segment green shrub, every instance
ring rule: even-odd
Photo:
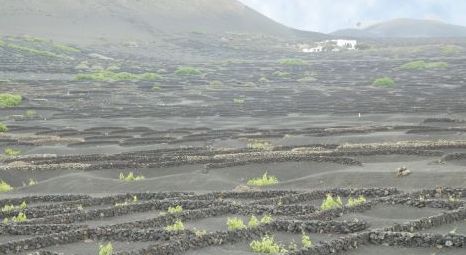
[[[286,78],[290,76],[291,74],[287,72],[277,71],[273,73],[273,75],[281,78]]]
[[[137,181],[145,179],[145,177],[141,175],[139,176],[135,176],[133,172],[129,172],[127,176],[124,175],[124,173],[120,173],[119,178],[120,180],[125,181]]]
[[[234,98],[233,101],[235,104],[242,104],[246,101],[244,99],[240,98]]]
[[[268,223],[272,222],[273,219],[269,214],[265,214],[261,219],[261,224],[268,224]]]
[[[116,81],[147,80],[151,81],[161,79],[161,76],[155,73],[147,73],[137,74],[125,72],[115,72],[108,70],[101,70],[89,73],[84,73],[76,75],[75,80],[79,80],[102,81],[109,81],[107,82]]]
[[[253,186],[267,186],[276,184],[279,182],[277,177],[273,176],[268,176],[267,170],[263,175],[262,177],[254,178],[250,179],[247,183],[248,185]]]
[[[14,107],[18,105],[22,102],[22,97],[21,95],[6,93],[0,93],[0,108]]]
[[[206,233],[207,235],[207,231],[205,230],[199,230],[195,228],[194,227],[194,232],[197,237],[200,237],[205,235]]]
[[[4,150],[4,154],[7,156],[17,156],[21,154],[21,150],[11,148],[7,148]]]
[[[248,225],[249,228],[254,228],[258,226],[259,226],[260,222],[254,215],[252,215],[249,220]]]
[[[280,64],[290,66],[295,66],[306,65],[306,62],[300,59],[283,59],[279,61]]]
[[[13,187],[4,181],[2,180],[0,180],[0,193],[3,192],[7,192],[12,190],[13,188]]]
[[[110,242],[105,245],[100,245],[99,248],[99,255],[112,255],[113,253],[113,246],[111,242]]]
[[[426,62],[422,60],[418,61],[415,61],[409,62],[400,66],[400,69],[405,70],[420,70],[431,69],[446,68],[448,67],[448,63],[444,62]]]
[[[32,110],[27,110],[26,112],[25,110],[24,116],[28,118],[32,118],[38,115],[36,111]]]
[[[203,73],[200,70],[193,67],[178,67],[176,71],[175,72],[176,75],[187,76],[200,75]]]
[[[12,221],[16,223],[21,222],[25,222],[27,219],[27,217],[25,213],[21,212],[18,215],[13,217],[12,220]]]
[[[228,217],[227,220],[227,224],[228,230],[232,230],[245,229],[246,227],[242,219],[241,219],[237,217]]]
[[[27,204],[24,200],[19,206],[11,205],[10,203],[10,205],[8,204],[4,205],[1,209],[2,212],[8,212],[16,210],[23,210],[27,208]]]
[[[355,198],[349,197],[347,204],[347,206],[351,207],[356,206],[362,204],[366,202],[366,198],[362,195],[358,196],[360,197],[353,199]]]
[[[313,246],[313,244],[311,240],[309,235],[306,235],[303,231],[301,239],[302,245],[305,248],[309,248]]]
[[[7,126],[2,123],[0,123],[0,133],[7,132],[8,130]]]
[[[383,78],[379,78],[375,80],[374,79],[373,85],[379,87],[383,87],[390,88],[395,86],[395,84],[394,80],[388,77],[381,77]]]
[[[183,210],[182,206],[178,205],[174,207],[169,207],[167,211],[169,211],[167,212],[173,214],[175,213],[179,213],[183,212]]]
[[[326,198],[324,200],[321,205],[321,210],[327,210],[337,208],[339,208],[343,206],[343,204],[340,197],[334,198],[331,194],[327,194]]]
[[[273,145],[269,142],[264,140],[258,139],[249,139],[248,142],[247,147],[250,149],[261,150],[268,151],[273,149]]]
[[[270,236],[266,235],[260,240],[254,240],[250,243],[250,247],[252,251],[256,253],[273,254],[285,253],[287,251],[276,242],[275,241],[273,236]]]
[[[176,222],[174,224],[166,226],[164,229],[167,231],[173,232],[182,231],[185,229],[183,222],[180,220],[176,220]]]

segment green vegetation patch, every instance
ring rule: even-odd
[[[293,66],[297,66],[306,65],[306,62],[300,59],[282,59],[278,62],[282,65]]]
[[[7,192],[12,190],[14,188],[6,182],[2,180],[0,180],[0,193],[3,192]]]
[[[120,173],[119,178],[121,181],[125,181],[127,182],[143,180],[145,179],[145,177],[141,175],[139,176],[134,175],[134,173],[133,172],[129,172],[127,176],[124,175],[124,173]]]
[[[271,254],[278,254],[287,252],[287,250],[285,249],[275,241],[273,236],[270,236],[266,235],[260,240],[254,240],[250,243],[250,247],[252,251],[256,253]]]
[[[268,186],[278,184],[278,178],[274,176],[268,176],[268,174],[269,173],[265,172],[262,177],[254,178],[250,179],[247,183],[248,185],[253,186],[259,186],[257,187]]]
[[[7,126],[2,123],[0,123],[0,133],[7,132],[8,130]]]
[[[0,93],[0,108],[5,108],[18,106],[22,101],[22,97],[21,95],[6,93]]]
[[[375,80],[374,79],[373,85],[379,87],[391,88],[395,86],[395,81],[392,79],[388,77],[381,77],[383,78],[379,78]]]
[[[21,150],[17,149],[10,148],[6,148],[4,151],[4,154],[7,156],[17,156],[21,154]]]
[[[24,53],[32,55],[41,56],[49,58],[55,58],[66,59],[70,59],[70,57],[53,53],[53,52],[43,50],[33,49],[35,48],[26,47],[14,44],[8,44],[7,47],[17,50]]]
[[[331,194],[327,194],[326,198],[324,200],[321,205],[320,209],[323,210],[327,210],[337,208],[339,208],[343,206],[343,204],[341,199],[338,195],[335,199]]]
[[[164,229],[167,231],[174,232],[176,232],[185,230],[185,228],[183,222],[180,220],[176,220],[174,224],[166,226]]]
[[[71,53],[76,53],[80,52],[80,50],[76,48],[69,46],[65,44],[60,43],[56,43],[55,45],[54,43],[54,47],[59,50],[64,52]]]
[[[137,74],[125,72],[115,72],[108,70],[102,70],[94,72],[78,74],[75,78],[75,80],[79,80],[102,81],[119,81],[142,80],[149,80],[149,81],[161,79],[161,76],[156,73],[147,73]]]
[[[3,40],[1,38],[0,40],[0,46],[4,46],[5,44]]]
[[[176,71],[175,72],[176,75],[184,76],[188,76],[201,75],[202,73],[199,69],[192,67],[178,67]]]
[[[401,66],[400,65],[400,69],[405,70],[420,70],[431,69],[446,68],[448,67],[448,63],[444,62],[428,62],[421,60],[417,61],[414,61],[406,63]]]
[[[113,253],[113,246],[111,242],[108,243],[104,245],[100,245],[99,248],[99,255],[112,255]]]

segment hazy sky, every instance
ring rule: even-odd
[[[362,26],[367,26],[382,20],[399,18],[435,19],[458,25],[466,25],[466,0],[239,0],[244,3],[273,19],[288,26],[300,29],[321,32],[331,32],[338,29],[345,28],[355,28],[356,24],[360,22]]]

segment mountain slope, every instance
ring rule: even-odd
[[[151,39],[165,35],[193,32],[222,33],[226,32],[255,33],[287,37],[301,36],[310,37],[322,37],[323,34],[297,31],[277,23],[249,8],[235,0],[14,0],[0,0],[0,31],[4,34],[16,35],[27,34],[65,40],[87,40],[97,38],[111,40]]]
[[[449,24],[437,21],[429,20],[403,19],[396,19],[373,25],[363,29],[344,29],[333,32],[332,35],[338,36],[361,37],[379,37],[384,38],[388,37],[397,38],[432,37],[466,37],[466,27]]]

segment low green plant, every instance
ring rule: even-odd
[[[306,62],[300,59],[281,59],[279,62],[281,65],[294,66],[306,65]]]
[[[271,81],[266,78],[266,77],[262,77],[257,81],[260,83],[264,83],[264,84],[269,82]]]
[[[273,149],[273,145],[269,142],[264,140],[258,139],[249,139],[248,142],[247,146],[249,149],[260,150],[268,151]]]
[[[32,110],[27,110],[26,112],[25,110],[24,116],[28,118],[32,118],[38,115],[36,111]]]
[[[313,244],[311,240],[309,235],[306,235],[303,231],[301,239],[302,245],[305,248],[309,248],[313,246]]]
[[[240,98],[234,98],[233,101],[235,104],[242,104],[246,101],[244,99]]]
[[[104,245],[101,244],[99,247],[99,255],[112,255],[113,253],[113,246],[111,242],[108,243]]]
[[[316,81],[317,79],[311,76],[306,76],[302,78],[297,80],[300,83],[308,83]]]
[[[406,70],[418,70],[433,69],[446,68],[448,67],[448,63],[444,62],[428,62],[421,60],[417,61],[414,61],[403,64],[399,69]]]
[[[178,205],[176,205],[178,206],[170,207],[167,209],[168,213],[175,214],[175,213],[179,213],[183,212],[183,210],[182,206]]]
[[[273,220],[273,219],[269,214],[265,214],[261,219],[260,223],[263,224],[267,224],[272,222]]]
[[[206,233],[207,235],[207,231],[205,230],[201,230],[194,228],[194,232],[197,237],[200,237],[205,235]]]
[[[80,52],[80,50],[71,46],[69,46],[65,44],[60,43],[56,43],[55,42],[54,47],[61,51],[69,53],[76,53]]]
[[[362,195],[361,195],[357,198],[355,198],[349,197],[348,201],[346,205],[350,207],[351,207],[355,206],[360,205],[366,202],[366,198]]]
[[[375,80],[374,79],[373,86],[388,88],[394,87],[395,85],[395,81],[392,79],[388,77],[381,77],[383,78],[379,78]]]
[[[199,69],[192,67],[178,67],[176,71],[175,72],[176,75],[184,76],[188,76],[201,75],[202,73]]]
[[[28,186],[32,186],[37,184],[38,182],[34,179],[30,178],[28,182]]]
[[[119,178],[120,180],[129,182],[132,181],[137,181],[145,179],[145,177],[141,175],[137,176],[133,174],[135,173],[132,172],[129,172],[126,177],[124,173],[120,173]]]
[[[21,212],[18,215],[13,217],[12,220],[12,221],[16,223],[21,222],[25,222],[27,219],[27,217],[25,213]]]
[[[340,197],[338,195],[335,199],[331,194],[327,194],[326,198],[323,201],[320,208],[322,210],[327,210],[337,208],[339,208],[343,206],[343,204]]]
[[[185,228],[183,222],[180,220],[176,220],[174,224],[166,226],[164,229],[167,231],[174,232],[179,231],[183,231]]]
[[[226,225],[227,223],[228,230],[232,230],[245,229],[246,227],[246,226],[243,221],[243,220],[237,217],[229,217],[228,216]]]
[[[10,148],[6,148],[4,151],[4,154],[7,156],[17,156],[21,154],[21,150],[17,149]]]
[[[254,228],[259,226],[260,222],[254,215],[252,215],[249,220],[248,225],[249,228]]]
[[[272,74],[275,76],[281,78],[285,78],[290,77],[291,74],[287,72],[277,71]]]
[[[14,44],[7,44],[7,47],[11,48],[24,53],[32,55],[41,56],[49,58],[55,58],[66,59],[70,59],[70,57],[64,55],[60,55],[49,51],[34,49],[35,48],[26,47]]]
[[[444,54],[449,55],[457,54],[463,51],[463,48],[459,46],[455,45],[445,45],[440,47],[440,51]]]
[[[7,192],[12,190],[13,188],[13,187],[4,181],[2,180],[0,180],[0,193],[3,192]]]
[[[114,72],[110,70],[99,70],[94,72],[88,73],[82,73],[75,76],[75,80],[81,80],[100,81],[104,81],[109,82],[116,81],[147,80],[151,81],[161,79],[161,76],[155,73],[145,73],[139,74],[124,72]]]
[[[0,133],[7,132],[8,130],[7,126],[2,123],[0,123]]]
[[[459,198],[457,198],[454,196],[450,195],[448,198],[448,201],[451,202],[458,202],[459,200]]]
[[[275,241],[273,236],[270,236],[266,235],[260,240],[254,240],[250,243],[250,247],[253,252],[257,253],[272,254],[277,254],[284,253],[287,251]]]
[[[0,93],[0,108],[5,108],[18,106],[22,101],[22,97],[21,95],[6,93]]]
[[[262,176],[262,177],[253,178],[248,181],[247,184],[251,186],[268,186],[276,184],[279,182],[277,177],[273,176],[268,176],[267,170]]]
[[[7,204],[2,207],[1,210],[3,212],[8,212],[16,210],[23,210],[27,208],[27,204],[24,200],[20,205],[16,206],[11,204]]]

